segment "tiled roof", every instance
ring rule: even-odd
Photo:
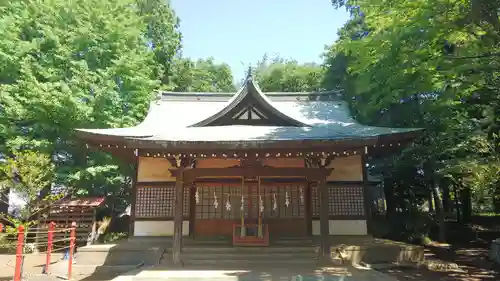
[[[144,121],[136,126],[128,128],[100,129],[78,129],[80,135],[84,138],[103,136],[133,140],[160,142],[247,142],[282,140],[339,140],[372,138],[378,136],[418,131],[419,129],[375,127],[362,125],[353,119],[346,103],[342,101],[337,93],[333,92],[301,93],[260,93],[258,86],[254,85],[257,90],[265,99],[264,103],[268,106],[282,118],[293,121],[294,126],[283,126],[263,125],[255,126],[242,124],[217,126],[193,126],[207,120],[221,118],[221,113],[228,112],[228,108],[235,107],[234,101],[249,87],[248,83],[237,93],[232,96],[227,93],[184,93],[166,92],[160,93],[159,98],[151,103],[150,109]]]

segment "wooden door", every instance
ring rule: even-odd
[[[271,237],[289,236],[290,237],[300,237],[308,235],[308,222],[306,214],[306,196],[307,186],[303,183],[270,183],[266,184],[261,184],[260,194],[264,204],[263,218],[263,222],[269,226],[269,230]]]
[[[197,183],[195,189],[195,194],[198,193],[199,201],[196,205],[194,216],[194,232],[195,236],[213,237],[219,237],[223,236],[228,237],[232,236],[233,223],[240,223],[241,217],[241,196],[244,195],[244,213],[245,219],[249,219],[249,208],[253,202],[248,198],[250,186],[241,187],[241,184],[235,183]]]
[[[262,200],[263,209],[262,216],[263,223],[268,225],[270,234],[274,237],[285,236],[307,236],[309,227],[306,212],[306,183],[271,183],[261,184],[259,190],[257,182],[245,182],[244,187],[236,183],[200,183],[196,185],[195,192],[198,192],[199,200],[195,207],[194,224],[194,235],[209,237],[224,236],[228,237],[232,235],[232,228],[234,223],[240,223],[242,214],[241,207],[243,194],[243,214],[245,218],[245,223],[257,223]],[[229,200],[230,210],[226,208]],[[288,200],[288,206],[285,205]]]

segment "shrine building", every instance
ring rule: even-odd
[[[323,255],[328,255],[330,250],[328,235],[369,235],[370,209],[368,194],[367,157],[375,154],[396,152],[419,135],[420,129],[385,128],[360,125],[351,115],[347,105],[336,92],[290,93],[263,93],[250,75],[237,93],[215,93],[161,92],[151,104],[149,111],[143,122],[134,127],[105,129],[77,129],[77,135],[90,147],[96,147],[136,165],[136,177],[133,182],[131,216],[131,236],[173,236],[173,260],[179,263],[182,245],[182,236],[232,239],[234,245],[268,246],[274,238],[286,236],[291,237],[319,236]]]

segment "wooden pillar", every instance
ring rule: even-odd
[[[304,189],[304,204],[305,216],[304,214],[306,225],[306,232],[307,236],[312,236],[312,204],[311,187],[311,183],[308,182],[305,186]]]
[[[330,260],[330,242],[329,235],[330,237],[329,228],[329,196],[328,187],[325,180],[318,182],[319,195],[320,199],[320,234],[321,248],[322,260]]]
[[[129,237],[133,237],[134,236],[135,228],[136,212],[137,196],[137,188],[139,165],[139,160],[138,151],[135,157],[135,162],[133,165],[133,170],[132,172],[133,174],[131,190],[130,215],[129,228]]]
[[[195,222],[196,218],[196,205],[197,207],[196,200],[196,194],[197,188],[195,183],[193,182],[194,183],[190,183],[190,192],[189,197],[190,202],[189,209],[190,207],[189,216],[189,236],[194,237],[195,232],[194,231]]]
[[[183,204],[184,200],[183,196],[184,190],[183,176],[184,172],[183,168],[180,164],[178,168],[179,170],[176,179],[175,190],[175,194],[174,203],[175,201],[174,210],[174,232],[172,254],[173,254],[172,258],[175,265],[181,265],[182,236],[183,212]]]
[[[368,178],[367,155],[368,154],[364,153],[361,160],[362,170],[363,197],[364,208],[367,230],[367,234],[370,234],[372,229],[371,220],[372,216],[371,212],[372,208],[372,203],[373,199],[371,195],[370,188],[374,188],[369,184]]]

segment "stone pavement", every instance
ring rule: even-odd
[[[114,278],[114,276],[78,275],[73,276],[72,280],[127,281],[166,280],[185,281],[265,281],[289,281],[362,281],[397,281],[396,279],[380,272],[374,270],[358,267],[303,267],[291,264],[290,268],[276,268],[271,265],[268,266],[242,270],[234,270],[222,268],[179,269],[175,269],[157,266],[137,269]],[[53,264],[51,268],[52,275],[41,275],[42,269],[45,262],[45,255],[41,254],[30,254],[25,257],[23,280],[30,281],[60,281],[67,275],[67,267],[61,262]],[[0,255],[0,281],[12,280],[14,273],[15,259],[15,255]],[[63,255],[54,255],[53,262],[59,261]]]
[[[377,271],[365,268],[343,267],[322,268],[310,269],[297,269],[295,265],[294,268],[285,269],[285,268],[278,269],[274,268],[265,269],[263,268],[247,270],[175,270],[171,269],[154,267],[136,270],[120,276],[112,280],[114,281],[147,281],[160,280],[183,281],[244,281],[312,281],[398,281],[387,275]]]
[[[26,277],[37,275],[41,274],[45,264],[46,256],[45,254],[26,254],[24,259],[23,272]],[[0,257],[0,280],[12,280],[14,274],[15,268],[16,259],[15,255],[11,254],[2,254]],[[62,254],[54,253],[52,256],[52,261],[54,262],[62,258]]]
[[[34,281],[49,281],[56,280],[61,281],[61,277],[67,277],[67,262],[58,262],[62,259],[63,255],[58,253],[54,253],[51,259],[52,263],[50,267],[51,275],[41,274],[46,260],[46,254],[26,254],[25,256],[23,268],[23,280]],[[0,255],[0,281],[11,281],[14,275],[16,259],[15,255],[11,254]],[[79,280],[87,278],[89,276],[75,276],[74,280]],[[101,280],[107,280],[112,279],[112,277],[110,277]]]

